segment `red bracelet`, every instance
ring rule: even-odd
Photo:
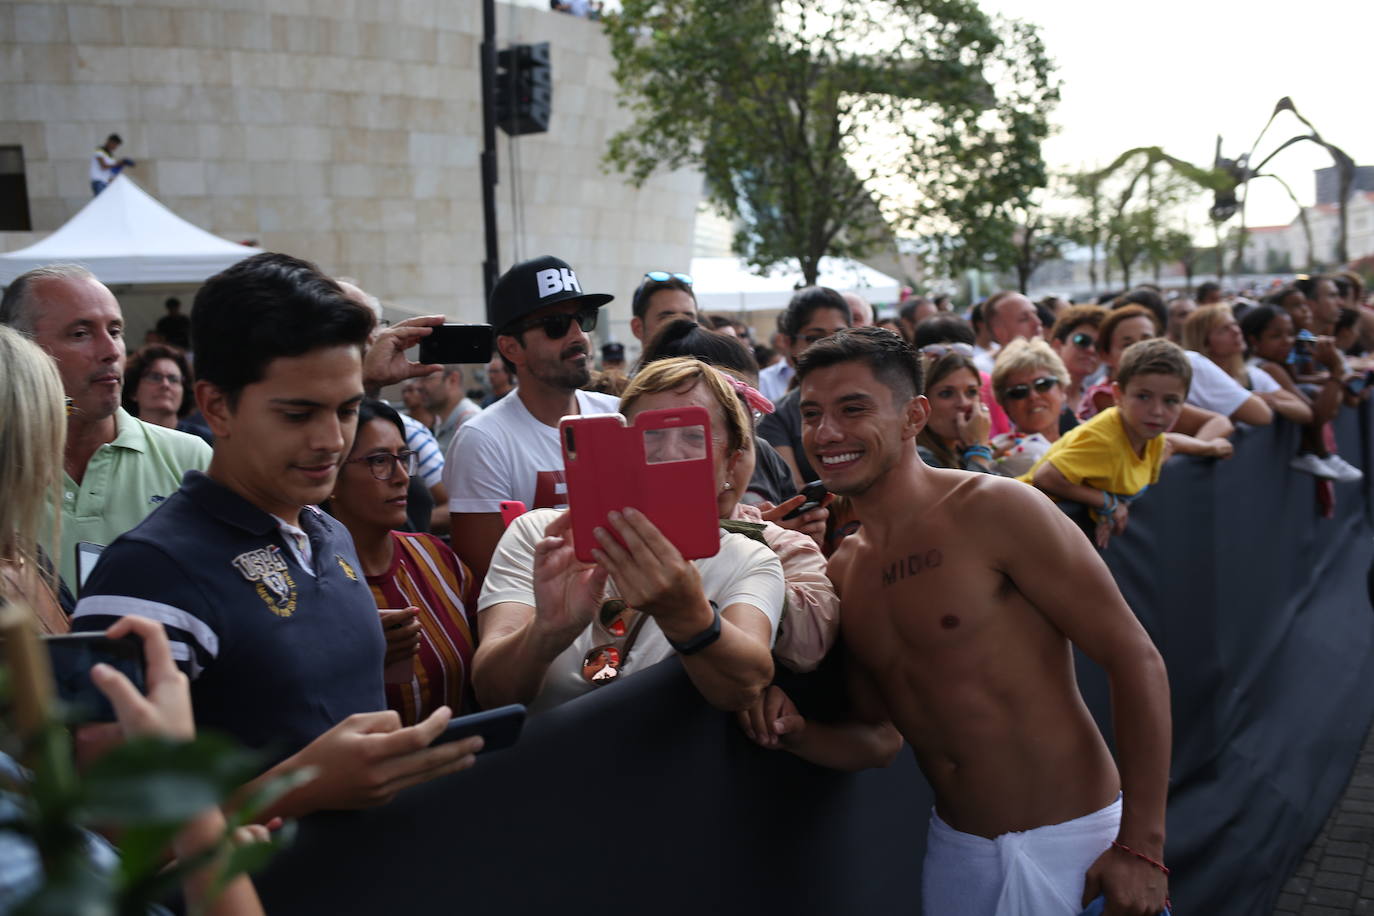
[[[1170,869],[1158,861],[1117,841],[1113,840],[1111,845],[1144,861],[1158,869],[1166,876],[1170,876]]]

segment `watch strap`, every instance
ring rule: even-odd
[[[709,601],[713,614],[713,621],[707,628],[686,640],[679,642],[669,638],[669,642],[673,649],[682,655],[690,655],[700,651],[715,642],[721,636],[721,616],[719,608],[714,601]]]

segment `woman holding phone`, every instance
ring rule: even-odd
[[[514,520],[499,542],[477,607],[481,643],[474,659],[473,684],[485,706],[525,702],[537,713],[678,654],[688,675],[707,701],[722,710],[737,711],[755,704],[773,677],[771,650],[783,609],[785,584],[779,560],[764,543],[740,533],[721,531],[718,554],[687,562],[666,535],[637,510],[610,513],[609,523],[621,540],[599,529],[592,564],[577,560],[568,512],[538,509]],[[641,369],[622,397],[621,410],[628,422],[646,410],[700,406],[710,415],[710,436],[699,436],[695,447],[710,453],[716,494],[735,489],[745,473],[751,425],[733,386],[717,370],[694,358],[660,360]],[[694,446],[689,435],[664,437],[662,458],[686,457],[677,452]]]
[[[355,573],[365,576],[380,610],[380,621],[387,639],[385,691],[388,707],[398,712],[405,726],[420,722],[440,706],[448,706],[457,715],[474,709],[469,670],[476,642],[469,612],[477,593],[475,579],[449,547],[433,535],[405,532],[408,486],[417,464],[416,453],[407,449],[404,425],[395,410],[381,400],[367,399],[360,404],[357,431],[351,450],[339,471],[327,510],[349,529],[362,568]]]

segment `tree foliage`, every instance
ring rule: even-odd
[[[606,21],[624,105],[634,120],[611,140],[607,161],[640,184],[658,168],[696,167],[704,173],[709,201],[743,225],[735,249],[759,269],[795,257],[812,283],[822,255],[860,256],[902,231],[935,237],[935,250],[947,263],[1011,266],[1017,262],[1010,211],[1046,182],[1039,144],[1048,133],[1048,112],[1057,98],[1047,54],[1032,26],[991,20],[969,0],[624,0],[620,12]]]

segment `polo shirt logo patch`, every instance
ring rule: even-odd
[[[340,555],[336,555],[336,559],[341,569],[348,578],[353,581],[358,581],[357,575],[352,566]]]
[[[273,614],[285,618],[293,615],[296,605],[296,587],[279,547],[271,546],[246,552],[234,558],[232,564],[248,582],[253,584],[258,595]]]

